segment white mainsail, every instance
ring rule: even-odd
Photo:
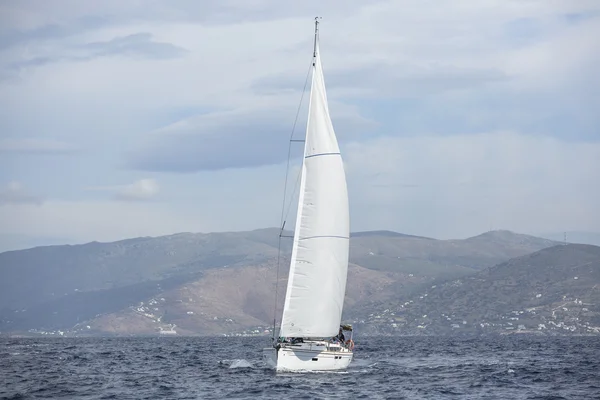
[[[315,52],[305,147],[296,224],[289,275],[280,333],[282,337],[327,338],[337,334],[340,325],[346,286],[349,250],[349,212],[347,188],[343,163],[333,126],[330,118],[318,43],[315,41]]]

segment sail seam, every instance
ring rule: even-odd
[[[299,240],[303,240],[319,238],[333,238],[346,239],[350,239],[349,237],[345,236],[327,235],[319,235],[317,236],[313,236],[309,237],[299,238]]]
[[[337,155],[341,155],[341,153],[339,152],[332,152],[328,153],[321,153],[305,156],[305,159],[310,158],[322,156]]]

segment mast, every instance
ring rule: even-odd
[[[317,17],[319,16],[315,17],[315,34],[314,39],[313,58],[313,68],[315,65],[315,61],[317,50],[318,30],[319,20],[322,17]]]
[[[272,341],[275,342],[275,336],[277,317],[278,287],[279,285],[279,278],[281,259],[281,242],[282,238],[293,238],[293,235],[284,235],[284,231],[287,217],[286,208],[286,199],[288,178],[290,169],[291,147],[294,142],[305,143],[306,139],[294,139],[295,130],[310,75],[312,70],[314,71],[317,52],[318,26],[320,17],[316,16],[315,19],[315,32],[313,54],[313,58],[307,73],[298,107],[290,136],[288,150],[286,173],[284,183],[283,197],[281,213],[280,228],[278,243],[277,270],[276,271],[275,298],[273,308],[273,322]]]

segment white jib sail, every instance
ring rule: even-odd
[[[343,163],[330,117],[318,46],[317,45],[313,71],[304,156],[298,208],[289,276],[284,306],[280,336],[287,337],[308,337],[317,338],[332,337],[338,333],[345,295],[349,252],[349,212],[347,188]]]

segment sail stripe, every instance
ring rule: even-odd
[[[333,238],[346,239],[350,239],[350,238],[345,236],[327,235],[321,235],[319,236],[313,236],[301,238],[298,239],[301,240],[305,240],[319,238]]]
[[[322,156],[337,155],[341,155],[341,153],[339,152],[330,152],[328,153],[322,153],[314,154],[306,156],[305,155],[305,159]]]

